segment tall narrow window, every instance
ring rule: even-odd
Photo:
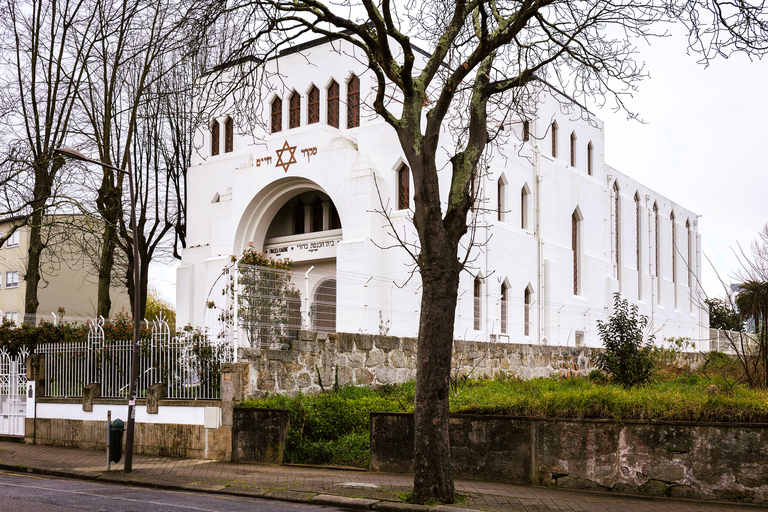
[[[474,294],[473,292],[474,300],[474,326],[473,324],[474,330],[479,331],[481,330],[481,291],[482,289],[481,280],[479,276],[474,279]]]
[[[655,256],[654,275],[656,276],[657,286],[657,304],[661,304],[660,290],[661,292],[660,277],[660,220],[657,203],[654,202],[653,208],[654,222],[654,234]]]
[[[299,199],[293,208],[294,226],[294,234],[305,234],[305,210],[303,202]]]
[[[301,116],[301,104],[300,95],[295,90],[291,95],[289,99],[289,129],[296,128],[300,126]]]
[[[318,123],[320,118],[319,99],[319,89],[313,85],[310,89],[308,95],[308,117],[307,121],[309,125],[310,124]]]
[[[692,289],[693,267],[693,242],[691,230],[690,221],[687,219],[685,225],[687,233],[687,259],[686,266],[688,270],[688,277],[687,286]]]
[[[572,242],[573,264],[573,290],[575,295],[579,295],[580,290],[579,269],[580,262],[579,247],[579,224],[580,220],[577,211],[574,211],[572,215]]]
[[[528,213],[529,209],[529,196],[530,194],[526,184],[521,188],[521,229],[528,230],[530,229],[529,224],[529,217]]]
[[[323,219],[324,215],[323,208],[323,200],[319,197],[317,197],[313,200],[312,205],[311,214],[312,218],[311,222],[312,224],[311,231],[316,232],[323,231]]]
[[[677,262],[676,264],[677,256],[677,242],[675,220],[675,216],[673,211],[670,215],[671,232],[672,252],[671,256],[672,270],[672,279],[673,283],[677,283]]]
[[[409,168],[404,164],[399,168],[397,177],[398,189],[398,210],[408,209],[410,201],[409,186]]]
[[[570,163],[571,167],[576,167],[576,135],[573,131],[570,136]]]
[[[530,333],[530,315],[531,295],[531,291],[527,286],[524,291],[524,335],[529,337]]]
[[[614,259],[613,263],[615,271],[613,276],[618,280],[620,280],[620,197],[618,184],[614,180],[613,189],[613,215],[614,219],[613,231],[614,236],[613,245]]]
[[[638,290],[638,300],[642,300],[642,282],[641,259],[641,210],[639,193],[636,192],[634,197],[636,212],[636,230],[635,245],[636,265],[638,280],[637,284]]]
[[[360,123],[360,81],[357,76],[353,75],[347,83],[347,128],[352,128],[359,127]]]
[[[506,214],[506,185],[504,182],[503,178],[499,178],[497,185],[497,203],[498,221],[504,221]]]
[[[508,296],[509,292],[506,283],[502,283],[501,288],[501,317],[500,321],[501,325],[501,333],[505,334],[508,333]]]
[[[558,126],[555,120],[551,125],[551,155],[554,159],[558,156],[557,151],[557,138]]]
[[[590,141],[587,146],[587,171],[590,176],[593,174],[593,145],[591,141]]]
[[[332,127],[339,128],[339,85],[335,80],[330,83],[327,89],[327,124]]]
[[[525,142],[529,141],[530,137],[530,123],[528,120],[524,120],[526,121],[523,121],[523,131],[522,140]]]
[[[211,151],[210,149],[211,156],[215,156],[219,155],[220,145],[220,125],[218,121],[214,119],[210,125],[211,139]]]
[[[271,107],[271,133],[276,133],[282,131],[282,100],[276,97],[273,101]]]
[[[225,153],[233,152],[233,141],[234,133],[233,119],[230,117],[228,117],[225,122]]]

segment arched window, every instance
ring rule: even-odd
[[[397,182],[398,186],[397,191],[397,209],[400,210],[408,209],[410,205],[409,182],[410,181],[409,174],[409,168],[404,164],[400,166],[400,167],[397,173]]]
[[[353,75],[349,80],[347,84],[347,128],[352,128],[359,127],[360,123],[360,81],[357,76]]]
[[[211,139],[211,148],[210,152],[211,156],[215,156],[219,155],[220,143],[220,125],[218,121],[214,119],[211,123],[210,127]]]
[[[303,202],[299,199],[293,208],[294,234],[305,234],[305,210]]]
[[[521,229],[528,230],[530,229],[529,218],[529,201],[530,193],[527,184],[522,187],[521,192]]]
[[[688,271],[688,279],[687,286],[692,289],[693,269],[693,242],[691,230],[690,222],[687,218],[685,225],[687,233],[687,260],[686,264]]]
[[[524,335],[529,337],[530,333],[530,314],[531,296],[531,292],[530,288],[526,287],[524,291]]]
[[[507,284],[504,282],[501,286],[501,316],[500,320],[501,326],[501,333],[506,334],[508,333],[508,297],[509,293]]]
[[[474,325],[473,323],[474,330],[479,331],[481,330],[481,299],[482,285],[481,280],[479,276],[477,276],[474,281]]]
[[[580,281],[579,277],[580,271],[580,246],[579,242],[580,234],[580,217],[578,212],[576,209],[572,215],[572,242],[573,264],[573,287],[574,295],[579,295],[580,291]]]
[[[301,114],[301,103],[300,96],[298,92],[294,91],[291,95],[289,99],[289,129],[296,128],[300,126]]]
[[[319,99],[319,89],[313,84],[309,91],[308,96],[308,124],[318,123],[320,118]]]
[[[557,150],[557,138],[558,126],[556,121],[553,121],[551,125],[551,156],[556,159],[558,155]]]
[[[587,167],[588,175],[592,176],[593,172],[593,145],[591,141],[590,141],[587,146]]]
[[[339,84],[334,80],[332,80],[327,89],[327,124],[332,127],[339,128]]]
[[[314,324],[315,330],[322,332],[335,332],[336,328],[336,298],[337,284],[335,279],[329,279],[322,282],[318,287],[315,293],[313,306],[315,311]]]
[[[613,189],[613,215],[614,219],[613,228],[613,247],[614,259],[613,263],[614,269],[614,277],[618,280],[620,280],[620,205],[620,197],[618,184],[614,180]]]
[[[672,211],[670,215],[671,235],[671,243],[672,245],[671,258],[673,290],[674,305],[677,310],[678,305],[678,301],[677,284],[678,280],[677,271],[677,240],[675,218],[674,211]]]
[[[657,304],[661,304],[660,290],[661,292],[660,277],[660,218],[657,204],[655,201],[653,205],[654,225],[654,232],[655,256],[654,275],[656,276],[657,286]]]
[[[641,214],[640,197],[638,191],[634,196],[636,215],[636,233],[635,242],[636,266],[638,278],[638,300],[642,300],[642,282],[641,259]]]
[[[502,222],[505,220],[507,208],[506,205],[506,184],[503,177],[500,177],[497,182],[497,205],[498,221]]]
[[[277,96],[273,101],[271,107],[271,133],[276,133],[282,131],[282,100]]]
[[[530,137],[530,123],[528,120],[524,120],[523,123],[523,129],[522,140],[525,142],[529,141]]]
[[[575,132],[572,132],[570,136],[570,163],[571,167],[576,167],[576,140],[577,140]]]
[[[234,134],[233,119],[230,117],[228,117],[225,122],[225,153],[233,152],[233,140]]]

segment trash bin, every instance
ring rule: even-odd
[[[123,452],[123,444],[122,440],[125,429],[124,423],[121,419],[117,419],[112,422],[109,433],[110,449],[109,455],[111,461],[116,463],[121,460]]]

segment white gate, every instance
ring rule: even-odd
[[[23,436],[25,432],[26,404],[27,381],[26,376],[26,360],[29,352],[25,348],[14,357],[3,346],[0,350],[0,435]]]

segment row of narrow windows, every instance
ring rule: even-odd
[[[550,126],[551,154],[552,158],[558,158],[558,146],[559,126],[554,120]],[[577,156],[578,148],[577,137],[574,130],[570,135],[570,166],[576,168],[577,166]],[[586,169],[589,176],[593,175],[593,153],[594,147],[592,141],[588,141],[586,148]],[[530,121],[524,119],[523,124],[523,131],[522,138],[524,142],[530,141]]]
[[[346,128],[355,128],[360,126],[360,78],[353,74],[346,83],[347,116],[346,123]],[[326,89],[326,99],[325,120],[326,124],[336,128],[340,128],[340,85],[333,79]],[[321,118],[320,99],[320,91],[317,86],[312,85],[307,94],[306,124],[312,124],[319,123]],[[288,98],[288,128],[293,129],[302,125],[301,96],[295,89]],[[276,133],[283,130],[283,99],[275,96],[271,104],[270,133]]]
[[[500,325],[500,330],[502,334],[509,334],[509,322],[510,288],[506,282],[503,282],[500,289],[501,297],[500,306],[501,310]],[[482,330],[481,321],[481,312],[482,308],[481,304],[482,296],[482,280],[479,276],[474,279],[474,319],[473,326],[475,330]],[[522,294],[523,304],[523,321],[522,330],[524,336],[529,336],[531,320],[530,315],[530,309],[532,301],[532,292],[530,285],[525,287]]]
[[[210,152],[211,156],[215,156],[219,155],[220,149],[220,136],[221,126],[218,120],[214,119],[211,123],[210,127],[211,139],[211,147]],[[231,117],[227,117],[224,123],[224,152],[228,153],[233,151],[234,127],[233,119]]]

